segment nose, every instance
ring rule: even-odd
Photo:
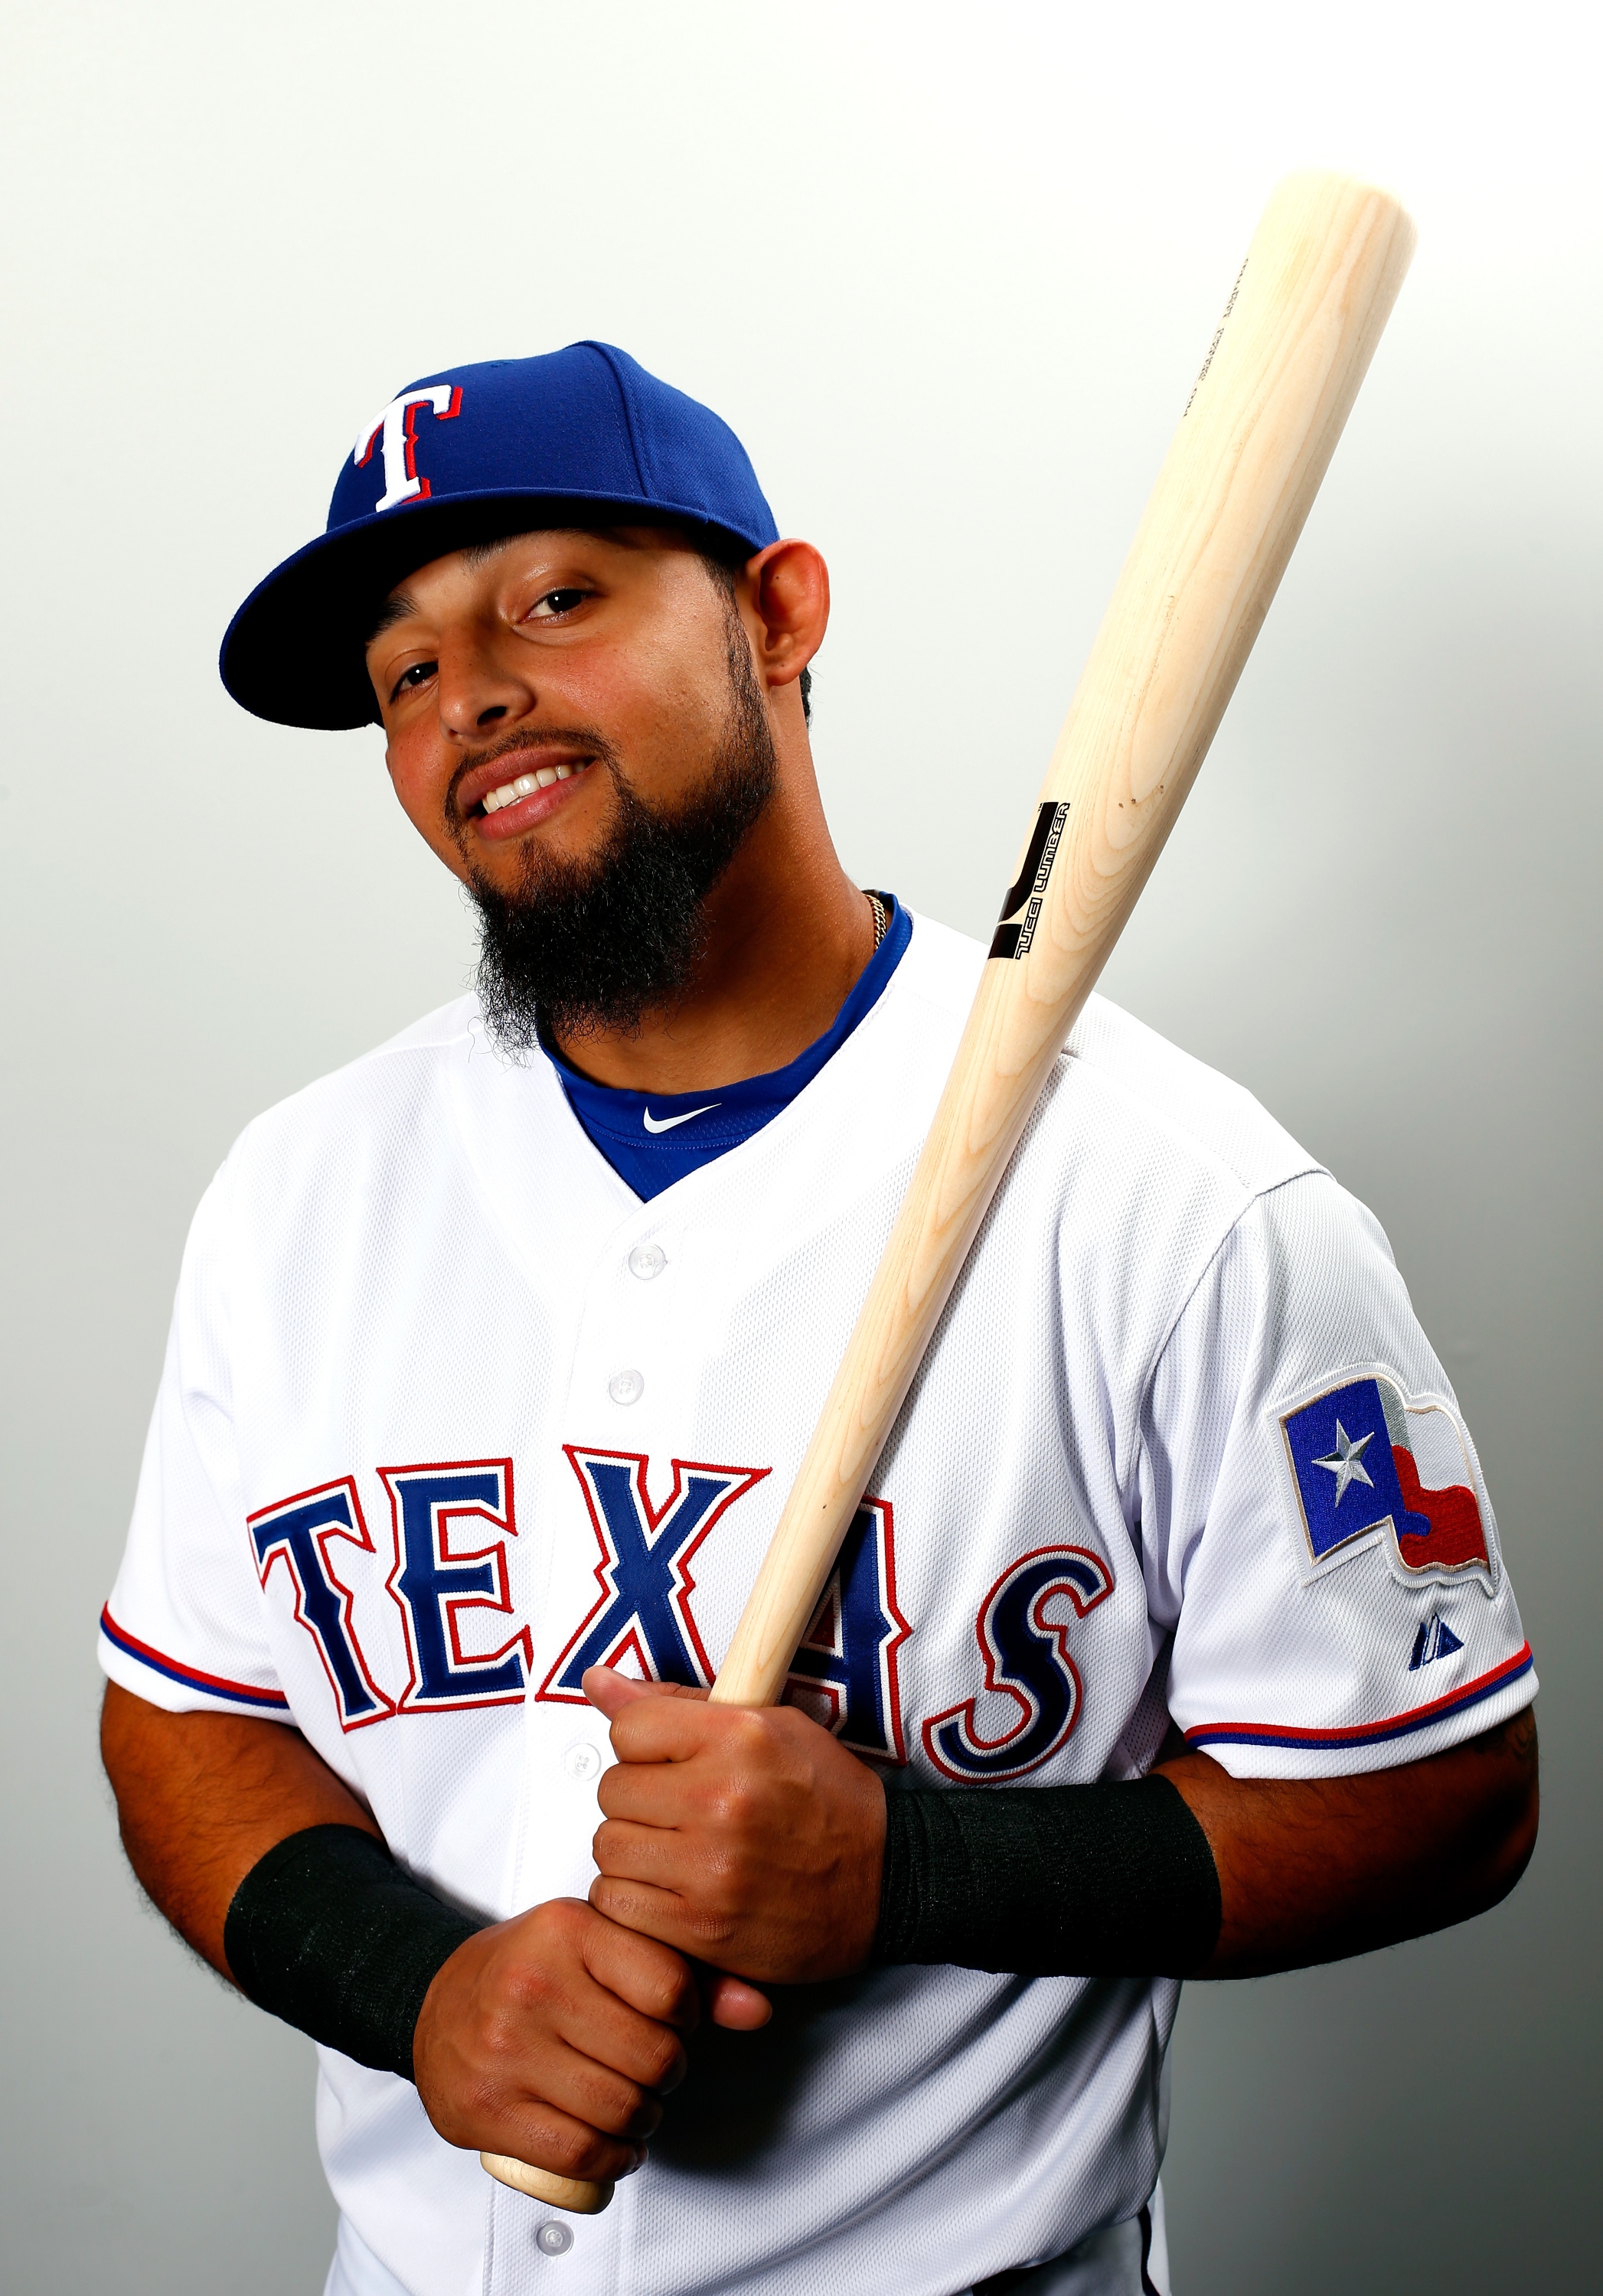
[[[443,644],[438,666],[438,707],[441,723],[448,734],[467,743],[483,740],[487,734],[516,721],[535,707],[535,691],[525,675],[497,659],[494,647],[475,637]]]

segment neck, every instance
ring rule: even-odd
[[[699,1093],[782,1068],[826,1031],[873,953],[875,938],[871,905],[843,871],[834,849],[810,772],[793,780],[788,774],[706,903],[707,951],[689,987],[671,1006],[648,1012],[633,1033],[607,1030],[556,1040],[572,1066],[601,1084],[647,1093]]]

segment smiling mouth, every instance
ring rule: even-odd
[[[489,816],[559,782],[570,779],[588,769],[588,761],[583,765],[558,764],[527,772],[487,792],[473,812],[484,816]]]

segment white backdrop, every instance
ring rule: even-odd
[[[1507,1907],[1471,1929],[1330,1972],[1188,1994],[1176,2044],[1170,2221],[1180,2296],[1580,2286],[1591,2241],[1574,2215],[1597,2057],[1599,1214],[1599,200],[1596,11],[1552,4],[1103,6],[598,4],[59,0],[8,14],[0,59],[7,724],[0,778],[5,957],[4,1714],[0,2287],[27,2296],[316,2296],[332,2232],[309,2133],[310,2048],[223,1994],[137,1906],[95,1763],[94,1617],[115,1567],[188,1211],[236,1129],[260,1107],[459,990],[472,952],[460,900],[392,808],[374,734],[294,734],[247,720],[216,684],[216,641],[243,592],[316,529],[355,426],[413,374],[600,334],[720,409],[749,444],[783,528],[818,541],[834,569],[836,620],[818,667],[816,748],[847,865],[964,928],[987,930],[1052,734],[1265,193],[1294,165],[1369,169],[1404,193],[1422,231],[1414,272],[1205,775],[1106,984],[1146,1019],[1245,1081],[1379,1213],[1478,1433],[1541,1674],[1548,1823],[1532,1875]]]

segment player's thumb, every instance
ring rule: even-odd
[[[769,2022],[773,2013],[772,2004],[765,1994],[740,1979],[721,1972],[704,1968],[699,1972],[707,2012],[712,2023],[730,2030],[751,2031],[759,2030]]]
[[[671,1698],[705,1703],[710,1693],[704,1689],[668,1683],[649,1682],[622,1674],[607,1666],[596,1666],[587,1669],[580,1681],[585,1696],[612,1723],[629,1706],[645,1698]]]

